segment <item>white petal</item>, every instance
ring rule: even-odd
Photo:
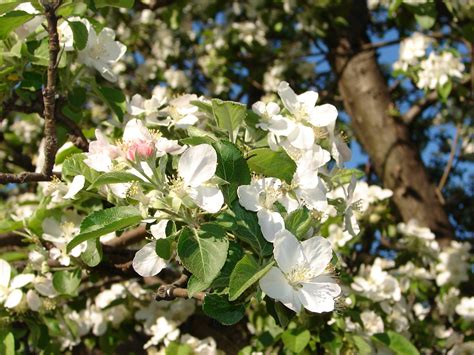
[[[256,212],[262,208],[259,203],[259,196],[261,191],[254,185],[243,185],[238,187],[237,194],[239,198],[239,202],[241,206],[250,211]]]
[[[32,290],[28,290],[26,297],[27,303],[30,309],[34,311],[38,311],[42,304],[42,302],[40,298],[36,292]]]
[[[188,194],[199,207],[206,211],[210,213],[215,213],[219,211],[224,203],[224,198],[222,193],[218,187],[210,186],[200,186],[192,188],[188,189]]]
[[[279,83],[278,88],[278,94],[280,97],[285,107],[290,113],[294,113],[299,107],[298,97],[297,96],[291,87],[290,87],[288,82],[284,81],[283,81]]]
[[[53,286],[52,281],[53,280],[42,277],[34,283],[34,287],[37,292],[42,295],[48,297],[53,297],[57,295],[57,291],[56,291]]]
[[[170,220],[164,219],[155,224],[153,224],[150,228],[151,233],[155,239],[161,239],[166,238],[166,228],[169,221]]]
[[[133,260],[133,267],[136,272],[143,277],[153,276],[159,273],[162,269],[166,267],[166,262],[162,259],[156,254],[156,242],[152,242],[147,244],[138,251],[137,252]]]
[[[6,261],[2,259],[0,259],[0,286],[7,288],[9,285],[11,274],[11,268],[10,264]]]
[[[124,129],[123,138],[123,142],[146,141],[151,141],[152,139],[151,133],[149,131],[144,125],[143,122],[137,119],[131,119],[126,125]]]
[[[278,212],[274,212],[267,209],[262,209],[257,212],[258,222],[260,226],[263,235],[266,240],[272,243],[275,241],[275,235],[279,232],[285,229],[285,226],[283,218]]]
[[[21,301],[23,296],[23,292],[22,291],[18,289],[14,289],[8,296],[4,304],[5,307],[8,308],[13,308],[17,306]]]
[[[17,289],[22,287],[28,284],[34,280],[35,276],[34,274],[19,274],[12,279],[10,286],[11,289]]]
[[[208,144],[201,144],[196,146],[191,147],[184,152],[179,160],[178,169],[179,176],[182,177],[188,186],[196,187],[201,185],[215,175],[217,164],[217,155],[213,147]]]
[[[322,183],[320,183],[314,188],[299,188],[295,190],[295,192],[300,200],[302,200],[310,209],[314,209],[321,212],[326,210],[328,205],[326,195],[326,191]]]
[[[322,274],[330,262],[333,254],[330,242],[326,239],[322,237],[317,236],[302,242],[302,246],[304,255],[311,267],[311,270],[318,275]]]
[[[69,187],[68,192],[64,195],[64,199],[70,199],[72,198],[84,187],[85,183],[85,177],[82,175],[79,175],[75,176]]]
[[[132,98],[128,105],[127,104],[128,113],[133,116],[137,116],[140,115],[146,111],[143,109],[144,105],[144,99],[141,95],[137,94],[135,94]]]
[[[303,249],[301,243],[297,240],[295,236],[288,231],[284,230],[278,233],[275,237],[274,246],[274,256],[277,263],[280,269],[285,273],[292,271],[296,265],[301,265],[306,261],[304,255]]]
[[[298,292],[298,297],[305,308],[310,311],[318,313],[325,312],[329,312],[334,310],[334,297],[336,297],[340,294],[341,290],[339,286],[335,283],[303,283],[301,288]]]
[[[314,133],[313,129],[302,124],[297,124],[294,129],[288,137],[288,141],[296,148],[301,149],[311,149],[314,143]]]
[[[324,127],[332,124],[336,121],[338,113],[336,107],[332,105],[328,104],[323,104],[325,105],[316,106],[311,112],[309,120],[311,124],[317,127]]]
[[[84,163],[89,167],[99,172],[110,172],[112,168],[112,159],[104,153],[90,154],[90,152],[85,160],[84,158]]]
[[[108,184],[107,186],[114,195],[120,198],[126,198],[128,190],[130,189],[131,183],[115,183],[113,184]]]
[[[265,294],[274,299],[281,302],[286,306],[294,311],[299,312],[301,308],[301,304],[296,296],[296,294],[292,287],[290,286],[283,273],[276,267],[272,267],[267,274],[262,277],[259,282],[260,287]]]
[[[345,230],[347,230],[351,235],[355,237],[359,234],[360,230],[357,220],[351,208],[349,208],[346,212],[344,218],[344,222]]]
[[[306,108],[307,112],[311,112],[315,107],[316,103],[318,99],[318,93],[314,91],[307,91],[297,96],[299,104],[300,103]]]
[[[291,134],[295,129],[295,123],[285,117],[280,115],[276,115],[271,118],[268,123],[268,130],[273,133],[274,133],[278,136],[287,136]]]
[[[280,112],[280,108],[279,105],[273,102],[269,102],[266,106],[266,111],[270,117],[276,115]]]
[[[257,114],[261,116],[263,116],[266,112],[266,105],[265,103],[261,101],[256,101],[252,106],[252,110]]]

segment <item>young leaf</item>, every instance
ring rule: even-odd
[[[94,267],[98,265],[101,261],[103,256],[102,246],[101,245],[99,237],[98,239],[92,240],[88,240],[86,249],[81,255],[81,259],[90,267]]]
[[[64,270],[55,272],[53,276],[52,282],[55,289],[58,293],[62,294],[73,295],[79,287],[81,280],[81,269],[77,269],[73,271],[66,271]]]
[[[10,32],[32,19],[35,16],[23,11],[11,11],[0,17],[0,40],[4,39],[8,36]]]
[[[284,344],[287,349],[295,353],[301,353],[308,344],[311,337],[309,330],[287,329],[282,335],[282,339]]]
[[[133,174],[127,172],[121,171],[116,171],[114,172],[110,172],[99,175],[89,187],[88,190],[99,187],[103,185],[108,184],[122,183],[134,181],[142,181],[139,177]]]
[[[82,22],[78,21],[71,21],[70,20],[69,25],[73,33],[74,43],[74,47],[79,50],[83,50],[86,46],[88,38],[88,31],[86,27]]]
[[[401,335],[390,330],[388,332],[375,334],[371,338],[381,342],[398,355],[419,355],[419,351],[416,348],[408,339]]]
[[[131,206],[120,206],[98,211],[92,213],[83,220],[80,227],[80,234],[75,237],[67,246],[67,251],[68,253],[76,246],[87,240],[98,238],[103,235],[119,230],[121,230],[133,225],[138,224],[141,220],[141,214],[137,209]]]
[[[250,176],[250,172],[246,161],[243,157],[239,149],[232,143],[225,141],[220,141],[212,145],[217,153],[218,163],[216,171],[216,175],[229,183],[229,184],[220,186],[227,204],[231,204],[237,196],[237,186],[250,184],[251,177]]]
[[[7,332],[6,329],[5,329],[0,336],[0,354],[9,355],[15,355],[15,341],[14,336],[12,332]]]
[[[267,177],[274,177],[282,179],[289,183],[290,183],[296,170],[296,163],[283,151],[276,152],[268,148],[258,148],[260,149],[255,149],[249,152],[247,162],[251,170],[257,173],[265,175]]]
[[[222,296],[213,294],[209,294],[204,298],[203,309],[204,313],[220,322],[225,325],[231,325],[236,323],[244,317],[245,313],[245,306],[242,304],[233,304],[228,301],[225,296]]]
[[[225,231],[217,225],[204,224],[199,231],[194,234],[190,229],[183,229],[178,242],[178,254],[185,268],[197,277],[204,282],[210,282],[216,277],[226,261],[229,242],[225,235]]]
[[[230,277],[229,290],[229,300],[232,301],[236,300],[240,295],[266,274],[273,264],[273,261],[264,266],[260,266],[257,262],[253,257],[249,255],[245,255],[236,265]]]
[[[70,177],[72,178],[78,175],[84,175],[85,179],[90,183],[94,182],[98,178],[100,173],[92,169],[84,163],[86,156],[82,154],[75,154],[67,158],[64,162],[62,166],[62,177]]]
[[[109,7],[128,8],[128,9],[132,8],[134,4],[134,0],[94,0],[94,5],[95,3],[96,8]]]
[[[303,238],[311,227],[313,219],[309,211],[305,208],[301,208],[294,211],[288,215],[285,219],[285,228],[289,231],[299,239]]]
[[[225,129],[229,134],[229,139],[231,142],[235,142],[235,138],[239,128],[245,118],[247,114],[247,110],[245,105],[240,103],[229,101],[224,101],[217,99],[212,99],[212,107],[215,119],[216,119],[218,127]]]

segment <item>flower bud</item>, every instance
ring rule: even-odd
[[[154,154],[155,150],[154,144],[152,142],[148,141],[136,141],[138,142],[133,142],[128,149],[126,155],[128,159],[134,161],[136,158],[141,159],[146,159],[150,157]]]

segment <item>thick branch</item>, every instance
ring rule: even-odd
[[[42,1],[45,11],[45,15],[48,24],[47,29],[49,40],[49,60],[47,74],[47,81],[46,86],[43,90],[44,113],[43,114],[44,119],[45,149],[45,164],[42,171],[44,175],[51,175],[54,165],[55,157],[58,147],[56,132],[56,119],[55,114],[56,92],[56,80],[58,61],[58,57],[60,49],[57,27],[58,19],[56,15],[56,9],[61,5],[61,0],[57,0],[50,2]]]
[[[56,176],[60,177],[60,175],[54,173],[48,174],[39,173],[31,172],[23,172],[18,174],[8,173],[0,173],[0,184],[17,183],[34,182],[47,181],[51,181],[52,176]]]

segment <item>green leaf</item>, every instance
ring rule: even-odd
[[[140,212],[135,208],[131,206],[121,206],[93,212],[82,221],[80,228],[80,234],[75,237],[67,246],[67,251],[68,253],[76,246],[83,242],[91,239],[98,238],[101,236],[115,231],[124,229],[130,226],[138,224],[142,219]]]
[[[0,15],[2,15],[5,13],[15,9],[19,4],[23,2],[24,1],[12,1],[14,2],[0,3]]]
[[[98,86],[96,91],[101,98],[109,107],[116,115],[120,122],[122,122],[126,108],[126,100],[125,96],[122,91],[115,88],[108,87],[104,86]]]
[[[401,335],[390,330],[388,332],[375,334],[371,338],[381,342],[398,355],[419,355],[419,351],[416,348],[408,339]]]
[[[64,149],[61,149],[56,155],[55,160],[55,164],[62,164],[65,160],[67,158],[75,154],[79,154],[83,152],[75,145],[70,145],[70,146]]]
[[[267,177],[274,177],[282,179],[289,183],[290,183],[296,170],[296,163],[288,156],[286,152],[282,151],[275,152],[268,148],[258,148],[260,149],[255,149],[249,152],[247,162],[251,170],[259,174],[263,174]]]
[[[131,173],[123,171],[115,171],[111,172],[103,173],[96,178],[93,183],[89,186],[88,190],[99,187],[103,185],[110,184],[122,183],[134,181],[142,181],[139,177]]]
[[[192,275],[189,279],[187,284],[188,296],[190,298],[198,292],[204,291],[205,290],[209,287],[212,282],[205,282],[201,280],[194,275]]]
[[[288,215],[285,219],[285,228],[289,231],[299,239],[301,240],[306,234],[312,226],[313,218],[307,208],[301,208],[294,211]]]
[[[77,269],[73,271],[58,271],[54,273],[52,281],[55,290],[61,294],[71,295],[75,294],[75,293],[79,286],[81,281],[81,269]]]
[[[157,254],[157,255],[166,260],[170,259],[172,254],[172,250],[173,240],[175,238],[169,237],[168,238],[164,238],[156,240],[156,245],[155,250]]]
[[[1,332],[4,334],[1,334],[0,339],[0,354],[9,355],[15,355],[15,341],[14,336],[12,332],[4,332],[6,333]]]
[[[270,255],[273,251],[273,245],[264,239],[258,221],[256,213],[248,211],[241,207],[237,200],[232,205],[232,209],[237,226],[234,233],[237,238],[250,245],[258,255],[263,256]]]
[[[352,337],[353,341],[359,352],[358,353],[362,355],[369,355],[373,353],[373,351],[371,345],[362,337],[358,335],[353,335]]]
[[[224,101],[217,99],[212,99],[212,107],[213,111],[218,127],[226,130],[229,134],[229,139],[231,142],[235,142],[236,135],[238,132],[240,126],[244,120],[247,114],[247,110],[245,105],[240,103],[229,101]]]
[[[288,329],[282,334],[282,338],[285,348],[295,353],[301,353],[308,344],[311,337],[309,330]]]
[[[69,25],[73,33],[74,43],[74,47],[79,50],[83,50],[86,46],[88,38],[88,31],[86,27],[82,22],[78,21],[71,21],[70,20]]]
[[[439,86],[437,88],[438,95],[442,100],[445,103],[450,94],[452,90],[452,83],[453,82],[449,81],[444,84],[445,85]]]
[[[238,148],[232,143],[225,141],[220,141],[212,145],[217,153],[218,163],[216,171],[216,175],[229,183],[229,184],[220,186],[226,202],[229,205],[236,199],[238,186],[250,184],[251,178],[249,169],[246,161]]]
[[[134,0],[94,0],[94,1],[96,8],[109,7],[128,8],[132,8],[134,4]]]
[[[176,342],[173,341],[166,346],[165,351],[165,355],[192,355],[195,353],[194,352],[190,345],[186,344],[180,344]]]
[[[236,300],[243,293],[256,282],[268,272],[275,262],[271,262],[264,266],[260,266],[256,260],[250,255],[245,255],[236,265],[230,277],[229,290],[229,300],[232,301]]]
[[[98,177],[101,173],[98,172],[92,169],[83,162],[86,158],[85,154],[75,154],[67,158],[64,162],[62,166],[62,177],[68,177],[72,178],[78,175],[84,175],[85,179],[90,183],[94,182]]]
[[[229,242],[225,235],[225,230],[215,224],[201,224],[201,229],[194,234],[189,228],[184,228],[179,238],[177,252],[185,268],[197,277],[204,282],[210,282],[216,277],[226,261]]]
[[[337,186],[342,185],[348,184],[351,180],[353,175],[354,175],[356,179],[359,179],[365,175],[361,170],[355,169],[340,169],[332,176],[331,180],[333,184]]]
[[[245,313],[245,306],[242,304],[235,304],[231,303],[227,300],[225,296],[221,296],[213,294],[209,294],[204,298],[203,309],[204,313],[220,322],[225,325],[231,325],[236,323],[244,317]]]
[[[230,241],[229,245],[227,258],[225,263],[218,275],[213,281],[210,286],[214,289],[223,288],[228,287],[231,274],[233,271],[238,261],[242,258],[243,254],[243,249],[239,244],[234,241]]]
[[[23,222],[21,221],[15,221],[7,219],[3,219],[5,220],[0,221],[0,233],[4,233],[12,231],[17,230],[23,227]]]
[[[11,11],[0,17],[0,40],[4,39],[8,36],[10,32],[32,19],[35,16],[23,11]]]
[[[99,237],[98,239],[92,240],[88,240],[86,249],[81,255],[81,259],[90,267],[94,267],[98,265],[101,261],[103,257],[103,253],[102,248]]]
[[[291,320],[296,314],[296,313],[285,306],[280,302],[274,300],[266,296],[265,302],[267,311],[274,319],[279,326],[283,328],[287,327]]]

